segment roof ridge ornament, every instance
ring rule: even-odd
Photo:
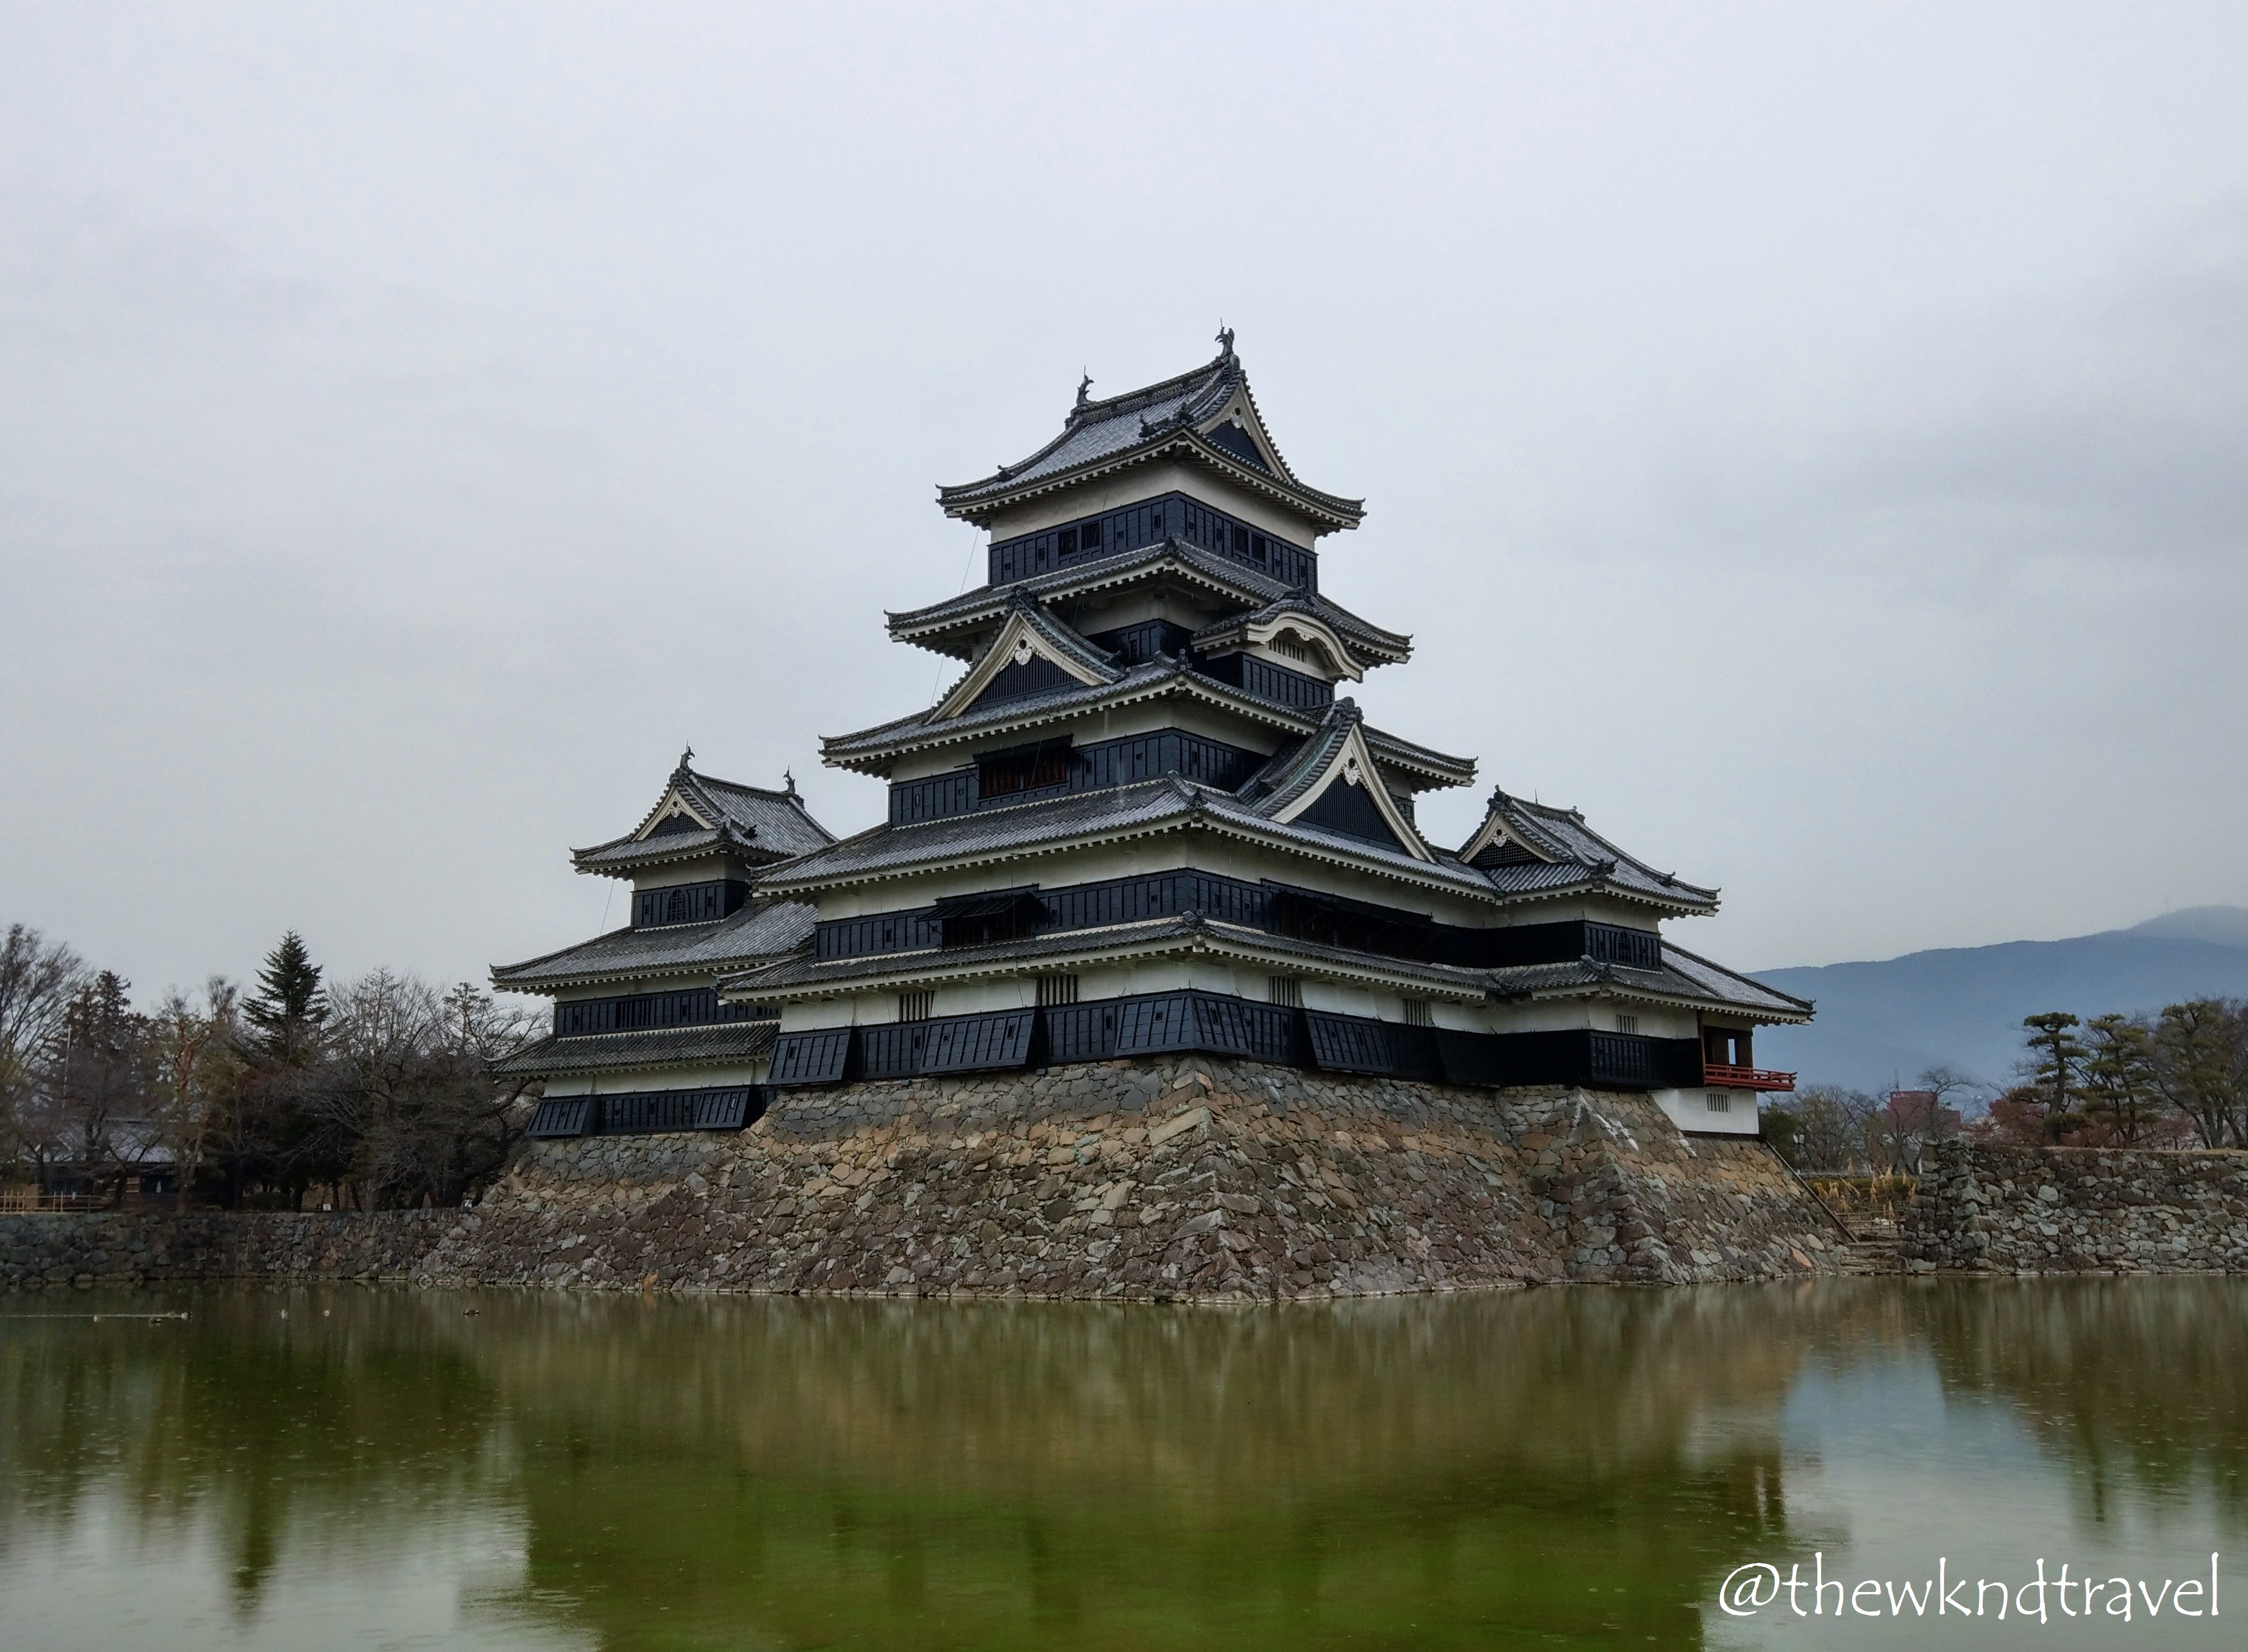
[[[1234,346],[1235,334],[1234,330],[1225,324],[1221,317],[1221,324],[1217,338],[1221,345],[1220,360],[1231,361],[1235,353]]]
[[[1083,376],[1078,387],[1073,412],[1073,417],[1081,415],[1089,406],[1089,389],[1093,381],[1088,371],[1081,370]]]

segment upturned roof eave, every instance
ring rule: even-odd
[[[1221,555],[1186,543],[1174,541],[1100,557],[968,594],[981,600],[964,605],[965,597],[954,597],[915,610],[889,611],[885,618],[893,639],[951,654],[936,640],[1003,620],[1008,600],[1018,591],[1042,603],[1059,602],[1094,591],[1163,577],[1185,577],[1251,610],[1260,610],[1292,597],[1340,631],[1360,653],[1384,663],[1402,663],[1412,657],[1412,637],[1375,626],[1322,595],[1299,593],[1288,587],[1262,588],[1251,580],[1261,578],[1271,587],[1278,584],[1246,568],[1236,568]]]
[[[1115,692],[1090,693],[1075,704],[1057,707],[1051,699],[1025,698],[1016,711],[983,720],[956,719],[934,726],[921,722],[926,713],[854,734],[826,738],[822,743],[822,763],[848,771],[881,776],[898,757],[1022,731],[1056,720],[1086,716],[1174,693],[1188,694],[1296,738],[1308,737],[1322,726],[1324,719],[1306,717],[1212,680],[1182,665],[1134,682],[1129,672],[1111,686]],[[1477,761],[1449,756],[1369,728],[1367,742],[1383,764],[1424,776],[1434,785],[1471,784]],[[908,725],[919,725],[913,735],[852,750],[837,747]],[[1079,691],[1061,690],[1063,697]]]
[[[1182,802],[1175,811],[1125,825],[1092,828],[1036,842],[1009,845],[974,845],[920,859],[814,875],[777,888],[775,892],[799,898],[824,891],[907,881],[970,868],[992,867],[1180,831],[1200,829],[1368,875],[1481,902],[1500,903],[1504,898],[1479,874],[1450,861],[1420,862],[1402,852],[1395,859],[1373,850],[1360,854],[1324,832],[1306,842],[1310,829],[1269,822]]]
[[[991,947],[934,950],[847,961],[859,968],[835,971],[831,977],[777,983],[746,971],[720,981],[721,999],[778,1004],[822,1000],[938,984],[1026,976],[1065,967],[1192,953],[1215,954],[1281,968],[1312,979],[1403,987],[1463,1003],[1484,1003],[1490,994],[1480,973],[1287,940],[1233,925],[1177,918],[1042,938],[1052,945],[997,944]]]
[[[494,989],[524,995],[552,997],[559,992],[581,987],[679,980],[709,982],[723,975],[789,955],[784,954],[746,954],[737,959],[675,963],[649,962],[607,969],[593,969],[525,980],[519,979],[520,972],[534,967],[544,960],[533,959],[520,965],[491,967],[488,973]],[[564,947],[554,957],[575,949]]]
[[[1809,1010],[1780,1009],[1710,994],[1676,993],[1619,977],[1561,983],[1511,992],[1495,983],[1491,993],[1500,1002],[1543,1002],[1587,998],[1624,1000],[1655,1007],[1703,1011],[1719,1009],[1741,1014],[1759,1024],[1779,1025],[1807,1024],[1813,1017]]]
[[[1093,481],[1176,452],[1184,452],[1242,488],[1285,504],[1311,520],[1327,523],[1329,530],[1354,529],[1366,516],[1364,501],[1331,495],[1246,464],[1192,430],[1171,430],[1085,463],[992,492],[978,492],[1000,478],[938,490],[937,501],[947,515],[984,528],[1005,509],[1044,495]],[[1023,462],[1024,469],[1036,464],[1059,440]]]

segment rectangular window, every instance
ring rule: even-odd
[[[1080,549],[1089,554],[1100,549],[1103,543],[1103,532],[1102,524],[1099,520],[1082,524],[1079,530]]]
[[[1731,1097],[1729,1092],[1711,1091],[1707,1093],[1705,1101],[1706,1109],[1713,1113],[1725,1113],[1731,1111]]]
[[[1057,554],[1061,556],[1075,555],[1078,546],[1078,530],[1073,528],[1062,529],[1058,536]]]
[[[1042,1007],[1073,1005],[1079,1000],[1079,977],[1074,974],[1056,974],[1038,977],[1037,1003]]]
[[[1619,1034],[1636,1034],[1638,1031],[1638,1017],[1634,1014],[1618,1014],[1615,1017],[1615,1029]]]
[[[1289,1007],[1302,1007],[1302,982],[1299,978],[1276,975],[1268,979],[1268,999],[1271,1004]]]
[[[925,1021],[931,1019],[933,1008],[933,989],[901,993],[898,997],[899,1020],[902,1022]]]
[[[1434,1025],[1431,1002],[1428,1000],[1408,998],[1403,1000],[1403,1019],[1406,1025],[1419,1027],[1430,1027]]]

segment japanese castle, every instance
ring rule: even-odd
[[[891,638],[958,659],[963,673],[934,707],[824,742],[824,761],[888,783],[888,820],[838,841],[795,794],[719,781],[682,761],[632,830],[573,857],[578,870],[631,881],[631,925],[493,974],[498,986],[554,998],[554,1034],[501,1067],[545,1082],[534,1135],[738,1129],[788,1088],[994,1072],[1190,1051],[1330,1072],[1485,1087],[1565,1085],[1649,1092],[1683,1130],[1754,1135],[1757,1092],[1793,1083],[1753,1065],[1753,1028],[1809,1020],[1812,1007],[1683,950],[1662,933],[1662,922],[1714,912],[1717,894],[1651,868],[1593,831],[1580,814],[1494,790],[1479,826],[1456,849],[1426,840],[1415,823],[1419,794],[1473,782],[1477,764],[1370,725],[1348,692],[1370,672],[1407,662],[1412,643],[1320,594],[1319,540],[1360,523],[1363,504],[1300,481],[1273,443],[1228,331],[1216,358],[1182,376],[1101,400],[1083,383],[1058,435],[1026,459],[937,495],[944,512],[989,534],[987,583],[958,597],[888,617]]]

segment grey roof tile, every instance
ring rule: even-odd
[[[905,826],[878,826],[774,872],[770,885],[777,891],[793,891],[1013,851],[1031,850],[1082,837],[1107,837],[1183,824],[1197,816],[1273,843],[1341,857],[1357,864],[1436,882],[1469,894],[1490,894],[1491,886],[1481,874],[1449,857],[1423,863],[1406,851],[1304,824],[1273,821],[1230,795],[1173,776],[1116,788],[1075,794]]]
[[[1507,795],[1501,789],[1494,792],[1490,808],[1470,842],[1482,836],[1495,816],[1538,860],[1478,852],[1473,862],[1500,891],[1511,895],[1532,894],[1593,884],[1671,905],[1684,912],[1715,910],[1718,891],[1692,885],[1645,864],[1592,830],[1578,811],[1539,804]]]
[[[1208,364],[1176,377],[1111,398],[1086,401],[1069,415],[1061,433],[1029,457],[975,482],[940,488],[940,500],[950,506],[1014,491],[1027,483],[1122,454],[1220,410],[1240,380],[1241,361],[1229,351]]]
[[[1666,939],[1663,944],[1663,966],[1652,971],[1583,959],[1503,967],[1486,972],[1491,986],[1503,996],[1529,998],[1561,992],[1614,988],[1671,1000],[1701,1002],[1783,1021],[1808,1020],[1813,1006],[1685,951]]]
[[[790,858],[833,842],[834,836],[811,816],[792,788],[778,792],[696,773],[684,759],[668,779],[664,792],[634,830],[608,843],[574,851],[573,861],[583,870],[623,872],[634,866],[723,848],[755,864]],[[655,812],[675,789],[702,818],[714,822],[713,829],[642,836],[654,823]]]
[[[758,902],[716,923],[620,929],[532,959],[492,969],[494,985],[507,990],[538,992],[606,978],[683,973],[712,974],[758,959],[788,952],[809,940],[816,918],[816,908],[806,903],[778,900]]]
[[[770,1052],[779,1024],[769,1020],[730,1022],[696,1027],[545,1038],[522,1051],[491,1064],[490,1072],[502,1076],[536,1076],[754,1060]]]

